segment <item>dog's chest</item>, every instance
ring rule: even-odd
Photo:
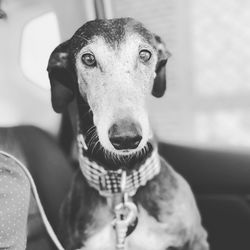
[[[164,250],[168,247],[176,244],[177,239],[176,235],[167,234],[168,236],[165,235],[168,230],[169,226],[158,222],[152,217],[142,208],[140,206],[140,210],[138,218],[138,224],[136,228],[133,233],[126,238],[126,245],[125,250]],[[84,241],[84,247],[80,250],[85,250],[89,249],[94,250],[116,250],[116,241],[115,232],[110,220],[110,223],[91,236],[85,243]]]

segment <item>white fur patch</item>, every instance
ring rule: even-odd
[[[126,238],[126,243],[125,250],[166,250],[168,246],[173,246],[181,244],[183,239],[179,235],[173,234],[167,232],[172,230],[172,224],[167,224],[159,223],[151,216],[141,207],[139,207],[139,221],[137,226],[135,230],[131,235]],[[80,250],[116,250],[115,244],[116,240],[115,236],[115,232],[111,224],[106,225],[105,227],[95,234],[85,242],[85,246]]]

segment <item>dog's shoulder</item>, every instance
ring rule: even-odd
[[[194,197],[191,188],[185,179],[178,173],[174,169],[171,165],[162,158],[160,159],[161,165],[161,170],[159,174],[155,178],[148,182],[146,186],[139,189],[135,197],[136,201],[144,207],[149,214],[154,217],[157,221],[162,222],[173,220],[173,218],[177,220],[180,218],[185,218],[185,224],[187,224],[182,227],[190,228],[200,224],[200,217]]]
[[[207,235],[201,224],[201,218],[191,188],[185,179],[178,173],[174,169],[168,162],[161,158],[161,169],[160,174],[156,176],[153,180],[149,181],[146,186],[141,188],[136,195],[136,202],[141,206],[148,218],[154,218],[154,224],[157,225],[157,231],[160,227],[164,231],[165,235],[174,235],[173,239],[174,245],[184,246],[187,243],[187,247],[183,249],[193,249],[191,246],[195,236],[199,238],[198,244],[204,243],[204,247],[198,249],[208,249],[206,240]]]
[[[144,207],[145,207],[148,212],[157,219],[160,212],[160,203],[162,202],[166,203],[166,208],[170,214],[172,210],[171,205],[175,197],[176,192],[178,192],[180,183],[179,182],[178,177],[171,166],[162,158],[160,158],[161,169],[159,174],[152,179],[153,180],[148,181],[146,185],[142,187],[140,187],[135,196],[135,200],[139,203]]]

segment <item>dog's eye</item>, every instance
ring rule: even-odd
[[[82,61],[85,65],[94,67],[95,65],[96,67],[96,61],[94,55],[90,53],[85,53],[87,54],[83,54],[82,57]]]
[[[141,61],[146,62],[150,60],[151,56],[151,52],[147,50],[142,50],[139,52],[139,56],[141,60]]]

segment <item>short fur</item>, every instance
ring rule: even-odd
[[[150,156],[154,146],[152,135],[145,106],[145,97],[150,92],[156,97],[162,97],[166,89],[166,81],[165,68],[169,54],[160,37],[153,34],[140,23],[130,18],[120,18],[122,19],[100,20],[90,21],[77,30],[72,38],[60,45],[53,51],[49,60],[48,70],[51,86],[52,105],[56,112],[64,112],[70,103],[76,102],[80,132],[84,135],[88,149],[85,153],[87,157],[108,169],[131,169],[138,168]],[[168,163],[161,159],[161,172],[144,187],[140,187],[133,199],[139,210],[138,224],[135,230],[127,239],[127,250],[163,250],[167,249],[208,250],[207,234],[201,224],[200,216],[190,187],[182,177],[171,168]],[[100,196],[96,190],[90,187],[78,168],[72,187],[62,208],[62,219],[61,238],[67,249],[115,250],[115,235],[111,223],[113,219],[113,212],[106,198]],[[112,124],[122,119],[135,121],[141,127],[142,137],[138,148],[129,150],[116,150],[109,141],[108,130]],[[96,61],[96,67],[86,66],[82,61],[82,56],[86,53],[94,54]],[[139,53],[144,49],[152,53],[149,61],[142,61],[139,57]]]

